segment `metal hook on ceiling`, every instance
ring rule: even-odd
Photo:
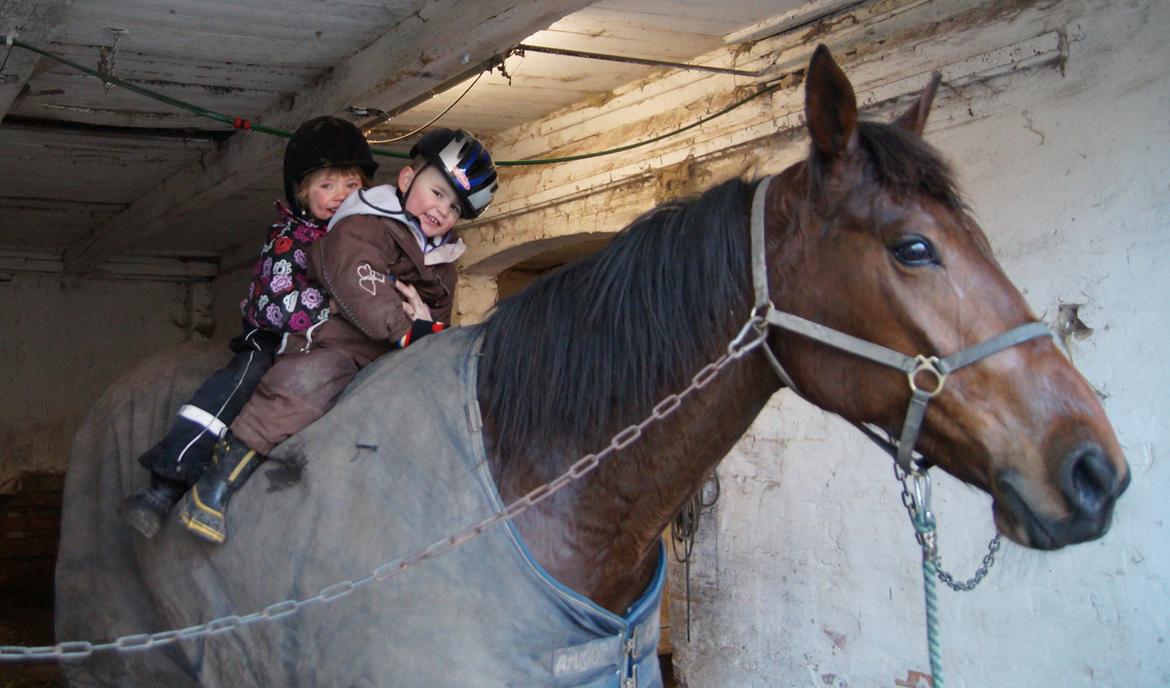
[[[107,27],[107,30],[113,33],[114,37],[112,45],[108,46],[103,46],[99,48],[99,56],[97,64],[97,71],[103,75],[111,78],[115,76],[115,69],[119,43],[122,37],[130,33],[129,29],[111,27]],[[105,81],[104,86],[107,93],[116,85],[110,81]]]

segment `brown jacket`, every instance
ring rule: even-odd
[[[452,262],[427,265],[423,253],[409,228],[393,219],[371,215],[353,215],[342,219],[323,237],[314,242],[309,251],[309,276],[323,286],[330,295],[330,319],[321,327],[332,341],[345,340],[347,344],[364,349],[371,359],[385,352],[410,331],[412,322],[403,309],[403,298],[393,284],[390,276],[413,286],[430,308],[435,322],[450,323],[457,272]]]

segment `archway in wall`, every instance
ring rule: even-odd
[[[588,257],[608,245],[613,235],[600,236],[592,234],[575,237],[563,237],[554,242],[533,242],[537,244],[544,244],[539,252],[531,255],[501,272],[497,276],[497,288],[498,300],[502,300],[520,291],[530,282],[541,275],[555,270],[571,262]]]

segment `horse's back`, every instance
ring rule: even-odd
[[[90,505],[80,483],[66,497],[80,502],[70,518],[91,517],[93,541],[64,544],[58,587],[72,604],[84,600],[87,589],[99,592],[85,612],[62,612],[58,626],[63,640],[104,638],[184,628],[297,603],[297,614],[167,646],[166,650],[105,655],[75,671],[95,686],[93,673],[116,685],[289,686],[612,685],[632,634],[636,636],[643,685],[657,685],[657,587],[626,621],[551,582],[526,554],[516,532],[504,525],[382,582],[370,574],[400,573],[393,563],[425,551],[503,508],[486,464],[475,382],[477,328],[459,328],[430,337],[374,363],[359,376],[330,413],[280,446],[232,500],[226,545],[214,546],[194,539],[171,517],[150,541],[136,536],[116,517],[118,501],[146,472],[125,462],[164,427],[173,408],[160,412],[159,428],[135,427],[124,418],[137,412],[132,401],[100,404],[87,425],[78,445],[94,438],[115,446],[109,453],[124,458],[109,471],[85,466],[76,480],[99,479],[103,486]],[[85,581],[85,566],[96,580]]]
[[[122,499],[148,479],[135,459],[162,436],[178,409],[210,373],[225,362],[229,354],[225,347],[204,343],[186,343],[152,356],[118,380],[99,398],[81,424],[72,442],[66,478],[56,579],[56,635],[60,641],[104,641],[126,634],[158,629],[162,621],[145,587],[130,529],[120,520],[119,509]],[[72,685],[192,685],[178,655],[171,653],[158,657],[142,658],[140,653],[113,658],[99,653],[82,665],[63,664]]]

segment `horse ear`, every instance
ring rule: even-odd
[[[931,106],[941,79],[941,72],[935,71],[932,75],[931,80],[920,95],[917,101],[906,111],[895,120],[895,124],[920,136],[922,135]]]
[[[814,145],[820,153],[830,159],[841,157],[855,147],[858,113],[855,93],[849,80],[834,60],[828,48],[822,44],[816,48],[809,64],[806,85],[805,109],[807,126]]]

